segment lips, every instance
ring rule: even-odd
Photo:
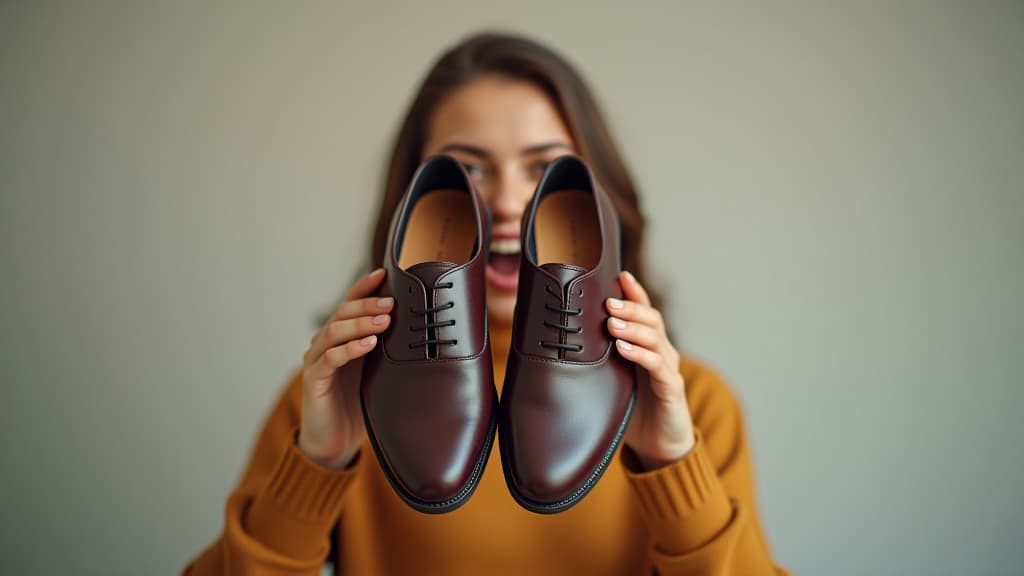
[[[489,285],[496,290],[507,292],[513,292],[517,289],[520,263],[519,235],[507,233],[505,234],[496,234],[492,242],[491,249],[485,275]]]
[[[518,283],[519,261],[519,255],[494,254],[492,253],[490,257],[490,261],[486,269],[486,278],[488,282],[492,287],[502,291],[512,291],[516,290]]]

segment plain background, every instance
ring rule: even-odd
[[[761,512],[777,559],[798,574],[1020,574],[1023,568],[1024,346],[1024,3],[1016,1],[773,2],[372,2],[72,2],[64,3],[0,1],[0,229],[3,378],[0,573],[173,574],[220,533],[225,498],[240,473],[261,421],[308,344],[315,316],[329,309],[363,266],[386,153],[414,89],[442,48],[483,27],[524,33],[549,43],[576,64],[593,85],[643,193],[651,225],[650,253],[680,345],[719,368],[744,400],[757,466]]]

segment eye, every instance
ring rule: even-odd
[[[540,180],[550,163],[549,161],[540,161],[532,163],[529,167],[529,174],[532,179],[536,180]]]
[[[464,161],[463,166],[467,173],[471,178],[480,178],[484,176],[484,169],[480,164],[466,163]]]

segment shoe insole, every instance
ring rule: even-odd
[[[536,250],[537,264],[541,265],[549,263],[572,264],[588,270],[595,268],[600,260],[602,244],[598,217],[592,194],[577,190],[561,190],[547,195],[540,201],[534,221],[534,235]]]
[[[439,189],[427,193],[418,199],[409,215],[399,254],[399,268],[404,269],[423,262],[446,261],[460,265],[467,262],[472,258],[477,241],[473,200],[466,191]]]

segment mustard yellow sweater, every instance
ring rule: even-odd
[[[183,571],[190,576],[222,574],[273,575],[319,575],[336,534],[337,574],[352,575],[602,575],[740,575],[787,574],[774,563],[758,518],[749,448],[738,401],[718,375],[688,358],[680,364],[697,433],[697,446],[678,462],[654,471],[642,472],[628,449],[622,448],[592,492],[570,510],[557,515],[538,515],[519,508],[507,491],[497,447],[492,451],[480,485],[467,503],[449,515],[425,515],[412,510],[394,494],[367,444],[349,470],[330,471],[308,460],[294,444],[301,417],[301,370],[296,372],[265,423],[242,478],[227,500],[224,532]],[[500,393],[511,334],[510,327],[490,325],[496,382]]]

